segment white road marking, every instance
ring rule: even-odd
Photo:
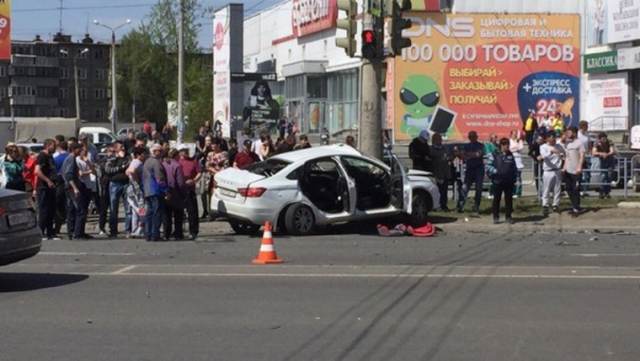
[[[109,273],[97,272],[95,273],[85,273],[90,276],[125,276],[148,277],[210,277],[223,278],[227,277],[232,278],[444,278],[463,279],[467,278],[476,279],[581,279],[604,280],[640,280],[640,275],[551,275],[529,274],[346,274],[336,273],[316,274],[312,273],[306,274],[276,273],[199,273],[177,272],[147,272]]]
[[[115,252],[111,253],[107,252],[98,252],[94,253],[90,252],[59,252],[47,251],[43,251],[38,253],[38,255],[51,256],[132,256],[136,253],[121,253]]]
[[[134,269],[138,266],[135,265],[131,265],[124,267],[112,272],[111,271],[111,275],[116,275],[124,273]]]
[[[595,257],[639,257],[640,253],[574,253],[569,255],[573,256],[584,257],[590,257],[588,258]]]

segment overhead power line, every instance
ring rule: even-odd
[[[155,5],[155,3],[140,3],[138,4],[116,5],[105,5],[83,6],[72,6],[62,7],[62,10],[80,10],[103,9],[109,9],[130,8],[134,8],[149,7]],[[49,8],[20,8],[11,10],[14,12],[39,12],[56,11],[60,11],[61,7],[53,7]]]

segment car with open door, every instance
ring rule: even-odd
[[[409,223],[416,226],[425,224],[429,213],[439,202],[439,194],[435,181],[429,172],[405,169],[394,155],[389,166],[378,160],[367,157],[347,145],[331,145],[284,153],[252,165],[243,171],[232,167],[215,175],[216,186],[211,199],[211,211],[215,214],[226,217],[235,232],[245,234],[256,233],[264,222],[270,221],[278,231],[299,235],[310,234],[319,226],[361,220],[405,215]]]

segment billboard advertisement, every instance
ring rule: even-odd
[[[243,122],[252,128],[257,129],[265,128],[271,130],[275,129],[280,118],[280,104],[272,93],[269,83],[265,80],[257,80],[251,88],[243,112]]]
[[[586,119],[592,126],[594,130],[627,130],[627,123],[626,119],[629,115],[628,82],[628,73],[621,73],[590,75],[585,85],[587,101],[586,114]]]
[[[213,69],[214,73],[213,78],[214,95],[213,104],[213,117],[214,124],[220,124],[223,135],[228,138],[231,134],[230,126],[231,122],[231,83],[230,60],[230,19],[229,8],[225,7],[217,11],[214,16],[213,28],[214,34],[214,59]]]
[[[607,6],[607,40],[609,43],[613,43],[629,41],[640,39],[640,0],[609,0]]]
[[[396,140],[404,141],[414,138],[423,129],[441,133],[451,140],[463,140],[469,131],[474,130],[485,140],[492,133],[507,135],[514,129],[521,129],[528,113],[532,111],[540,118],[559,112],[567,125],[575,125],[579,122],[580,26],[578,15],[512,14],[454,14],[414,12],[404,16],[412,20],[412,27],[403,33],[413,41],[411,47],[403,49],[402,56],[395,59],[394,90],[394,132]]]
[[[587,0],[586,19],[586,38],[587,46],[591,47],[605,45],[609,43],[613,43],[629,41],[640,39],[640,0]]]
[[[11,0],[0,0],[0,60],[10,60],[11,56]]]

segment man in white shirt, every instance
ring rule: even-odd
[[[590,154],[592,149],[590,140],[588,132],[589,127],[589,123],[583,120],[579,122],[579,128],[577,136],[578,141],[581,143],[585,151],[585,154]],[[581,196],[590,196],[587,192],[591,177],[589,172],[583,172],[580,180],[579,181],[581,193],[580,192]],[[583,169],[590,169],[591,166],[589,158],[585,157]]]
[[[582,174],[585,155],[584,147],[576,137],[577,130],[574,128],[568,128],[566,132],[567,143],[565,147],[565,160],[563,168],[566,190],[569,195],[572,205],[572,210],[571,215],[575,217],[582,213],[583,211],[580,205],[580,193],[578,185],[578,182]]]
[[[549,133],[546,139],[546,143],[540,147],[540,155],[538,158],[543,163],[543,191],[542,198],[543,212],[546,217],[549,213],[549,199],[550,193],[553,193],[553,201],[552,205],[554,213],[559,210],[562,178],[562,164],[565,154],[564,148],[560,145],[556,143],[556,138],[554,133]]]

